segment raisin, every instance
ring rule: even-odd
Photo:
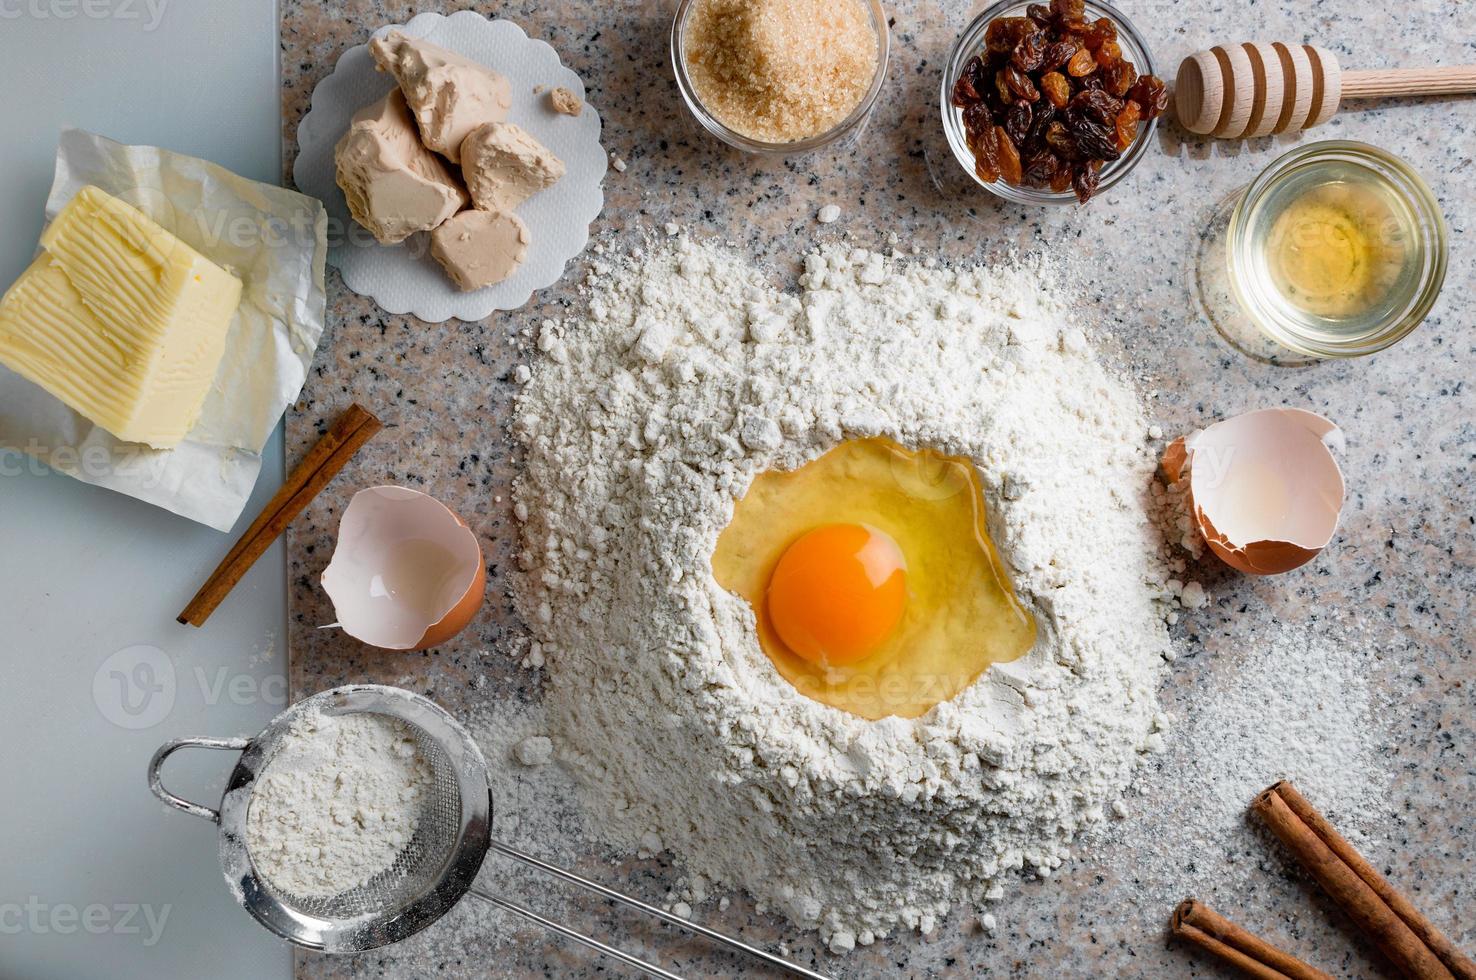
[[[1163,81],[1154,75],[1145,75],[1139,77],[1127,93],[1128,98],[1140,105],[1144,119],[1151,120],[1162,114],[1168,107],[1168,97],[1166,87]]]
[[[1042,101],[1033,105],[1034,120],[1024,142],[1022,144],[1022,152],[1025,147],[1035,147],[1044,141],[1046,132],[1050,124],[1056,117],[1056,108],[1047,101]]]
[[[992,115],[988,106],[982,103],[977,103],[966,108],[963,113],[963,123],[971,146],[977,130],[994,125]]]
[[[1103,17],[1094,21],[1088,26],[1084,36],[1084,42],[1087,47],[1095,51],[1107,41],[1117,41],[1117,29],[1115,24],[1107,18]]]
[[[1061,160],[1048,148],[1042,148],[1035,150],[1024,162],[1024,175],[1032,184],[1045,185],[1055,178],[1058,172],[1063,168]]]
[[[1044,71],[1053,71],[1066,64],[1081,46],[1072,40],[1059,40],[1049,45],[1045,51],[1041,67]]]
[[[1051,0],[1050,5],[1051,13],[1057,21],[1070,20],[1083,20],[1085,16],[1085,7],[1084,0]]]
[[[1116,144],[1119,151],[1126,151],[1136,139],[1141,113],[1138,103],[1131,101],[1127,101],[1117,116],[1114,122],[1116,137]]]
[[[1040,30],[1027,35],[1015,48],[1010,61],[1020,72],[1032,72],[1039,69],[1044,59],[1044,53],[1048,43],[1046,34]]]
[[[1052,105],[1058,108],[1064,107],[1070,99],[1070,85],[1064,76],[1057,72],[1048,72],[1040,78],[1040,87],[1043,93]]]
[[[1049,124],[1045,132],[1044,140],[1051,150],[1061,158],[1069,160],[1077,158],[1082,154],[1074,135],[1064,122],[1057,120]]]
[[[1033,102],[1039,99],[1040,93],[1028,75],[1011,66],[1002,70],[999,76],[1003,79],[1003,83],[1014,97],[1025,102]]]
[[[1009,106],[1015,101],[1015,97],[1008,85],[1006,79],[1007,68],[995,72],[995,83],[994,87],[998,98],[998,104],[1002,106]]]
[[[976,172],[980,179],[987,183],[994,183],[999,178],[999,147],[997,127],[985,127],[978,131],[978,137],[973,144],[975,158]]]
[[[1018,186],[1022,182],[1023,176],[1021,161],[1016,142],[1004,128],[998,128],[996,132],[998,156],[998,165],[1000,176],[1009,184]]]
[[[1076,165],[1072,170],[1071,185],[1080,204],[1084,204],[1091,198],[1098,188],[1100,180],[1098,170],[1095,165],[1096,160]]]
[[[1137,72],[1132,62],[1121,60],[1104,69],[1101,73],[1106,89],[1114,95],[1120,98],[1126,96],[1128,91],[1137,80]]]
[[[1015,97],[1004,84],[998,73],[996,73],[992,82],[986,87],[984,103],[990,108],[995,121],[1002,122],[1008,107],[1014,103]]]
[[[1027,137],[1033,122],[1033,111],[1032,104],[1019,102],[1009,108],[1001,125],[1017,145],[1023,143]]]
[[[953,89],[952,100],[954,105],[961,108],[983,101],[983,89],[986,84],[983,61],[976,55],[966,63]]]
[[[1006,17],[993,20],[986,29],[985,41],[986,46],[991,52],[1010,53],[1026,35],[1037,29],[1035,24],[1027,17]]]
[[[1066,65],[1067,72],[1074,77],[1080,77],[1088,75],[1095,71],[1097,67],[1096,61],[1090,49],[1082,47],[1070,58]]]
[[[971,154],[977,156],[978,153],[977,146],[980,130],[967,130],[965,140]]]
[[[1060,193],[1072,190],[1083,203],[1098,192],[1103,163],[1118,159],[1142,133],[1141,122],[1166,109],[1167,95],[1161,79],[1140,75],[1133,64],[1123,58],[1118,25],[1105,16],[1087,20],[1084,0],[1043,0],[1025,5],[1022,17],[997,18],[985,30],[985,50],[968,62],[953,90],[953,101],[963,109],[966,137],[981,181],[1049,187]]]
[[[1080,158],[1087,159],[1116,160],[1120,155],[1116,138],[1115,123],[1111,125],[1100,123],[1088,113],[1074,108],[1066,109],[1064,126],[1076,147]]]
[[[1123,102],[1102,89],[1084,89],[1073,97],[1070,103],[1073,110],[1087,114],[1105,126],[1112,124],[1123,107]]]
[[[959,76],[953,88],[951,100],[954,107],[965,108],[983,100],[981,95],[972,84],[970,79],[966,73]]]

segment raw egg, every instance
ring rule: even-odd
[[[905,558],[894,540],[884,532],[862,524],[833,524],[807,532],[786,549],[771,577],[767,595],[768,612],[778,636],[790,650],[817,665],[845,666],[874,654],[897,627],[907,601]]]
[[[911,450],[884,438],[849,441],[795,471],[761,473],[735,507],[732,521],[720,536],[711,562],[718,585],[746,599],[754,611],[760,647],[782,676],[806,696],[864,718],[917,717],[968,688],[991,664],[1014,660],[1028,652],[1035,640],[1035,622],[1017,599],[988,533],[981,479],[971,461],[925,449]]]

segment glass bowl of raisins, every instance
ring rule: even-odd
[[[1156,74],[1146,41],[1120,11],[1100,0],[1051,0],[1047,4],[1002,0],[982,12],[960,36],[945,68],[941,93],[942,120],[948,141],[959,164],[984,188],[1012,202],[1030,204],[1083,203],[1116,184],[1134,168],[1149,146],[1156,122],[1169,103],[1166,85]]]

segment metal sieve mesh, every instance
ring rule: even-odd
[[[424,796],[411,842],[397,856],[392,865],[364,884],[332,897],[297,896],[276,886],[268,879],[262,878],[262,886],[281,902],[307,916],[326,919],[348,920],[366,916],[389,916],[414,904],[443,877],[455,848],[461,828],[461,792],[456,772],[447,752],[418,725],[401,721],[413,737],[417,751],[433,771],[432,791]]]
[[[297,702],[253,739],[180,739],[161,748],[150,765],[150,783],[156,794],[171,805],[220,824],[219,852],[223,872],[239,903],[274,933],[300,946],[334,952],[359,951],[397,942],[430,925],[459,901],[472,885],[490,845],[491,804],[485,758],[467,730],[429,699],[402,689],[372,685],[337,688]],[[291,894],[260,876],[247,847],[246,822],[256,782],[282,746],[295,721],[309,710],[335,716],[371,713],[395,719],[406,726],[433,775],[411,841],[390,866],[359,887],[327,898]],[[230,777],[218,812],[176,797],[163,788],[158,771],[169,754],[185,746],[239,750],[242,754]]]
[[[583,878],[491,839],[492,809],[485,758],[467,730],[441,708],[420,695],[392,687],[364,685],[336,688],[296,703],[254,738],[182,738],[163,745],[148,766],[150,788],[165,804],[220,824],[219,851],[222,871],[238,902],[273,933],[299,946],[331,952],[359,952],[398,942],[431,925],[468,893],[660,980],[682,980],[678,975],[473,885],[488,850],[619,905],[708,939],[792,975],[817,980],[825,977],[733,938]],[[311,709],[330,715],[376,713],[405,723],[433,774],[432,790],[425,798],[412,839],[391,866],[361,886],[328,898],[297,896],[275,887],[258,874],[246,843],[246,822],[256,782],[282,745],[295,720]],[[161,769],[168,756],[186,746],[241,752],[217,811],[178,797],[162,787]]]

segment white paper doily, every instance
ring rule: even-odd
[[[292,174],[299,190],[323,200],[330,217],[329,262],[340,270],[346,286],[394,314],[410,313],[430,323],[455,317],[470,322],[525,305],[534,292],[558,281],[567,263],[584,251],[591,225],[602,209],[607,157],[600,143],[600,118],[587,103],[578,118],[556,113],[540,90],[564,85],[583,98],[585,88],[576,73],[562,65],[554,48],[540,40],[530,39],[518,25],[508,20],[491,20],[470,10],[449,15],[419,14],[398,30],[469,57],[505,75],[511,84],[512,104],[508,119],[530,132],[566,164],[567,173],[557,184],[529,199],[516,210],[533,234],[525,263],[507,280],[476,292],[461,293],[429,253],[429,235],[421,232],[399,246],[380,246],[351,219],[342,190],[336,184],[333,154],[354,113],[394,88],[394,77],[378,71],[366,44],[349,49],[313,92],[310,109],[298,127],[299,152]],[[374,34],[380,36],[398,27],[389,24]]]

